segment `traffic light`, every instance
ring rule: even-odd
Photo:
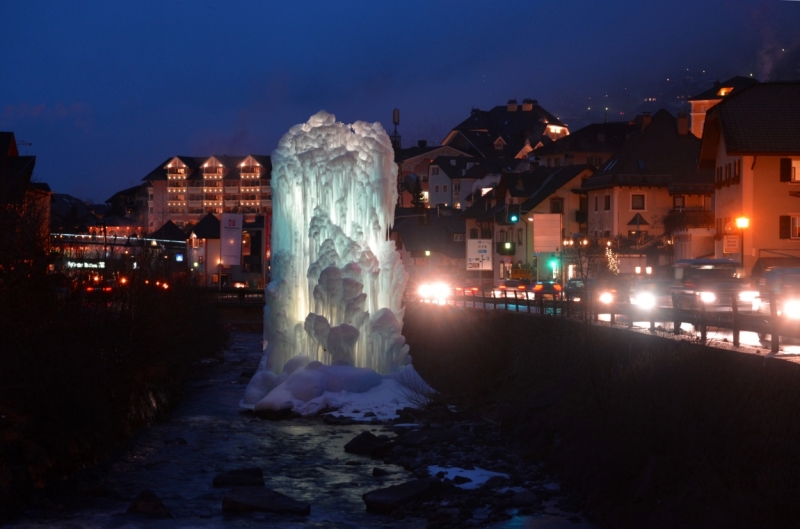
[[[519,222],[520,218],[520,204],[507,204],[507,221],[510,225]]]

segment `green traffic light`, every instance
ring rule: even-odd
[[[518,222],[519,218],[517,215],[511,215],[510,219],[512,223],[513,222]]]

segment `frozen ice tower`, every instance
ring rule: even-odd
[[[265,355],[259,370],[280,374],[288,360],[300,356],[292,362],[350,365],[387,373],[409,363],[408,348],[401,333],[403,317],[401,298],[408,278],[393,241],[388,239],[397,199],[396,181],[397,169],[390,140],[379,123],[357,122],[349,125],[336,121],[333,115],[321,110],[306,123],[292,127],[282,138],[272,156],[273,225],[271,247],[271,281],[267,287],[264,320]]]

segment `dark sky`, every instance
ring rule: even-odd
[[[650,93],[669,94],[669,83],[684,81],[690,91],[711,80],[739,74],[768,79],[799,77],[800,2],[777,0],[625,0],[477,1],[393,0],[255,1],[169,0],[103,1],[0,0],[0,130],[12,130],[22,142],[21,153],[37,155],[36,178],[57,191],[93,201],[103,201],[116,191],[133,185],[170,155],[271,154],[283,132],[323,108],[342,121],[379,121],[391,131],[392,108],[400,108],[404,146],[422,139],[437,143],[475,107],[487,109],[511,99],[533,98],[574,128],[593,118],[577,111],[610,94],[616,116]]]

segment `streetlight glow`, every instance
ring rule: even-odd
[[[736,227],[739,229],[745,229],[749,227],[749,218],[745,217],[739,217],[735,219]]]

